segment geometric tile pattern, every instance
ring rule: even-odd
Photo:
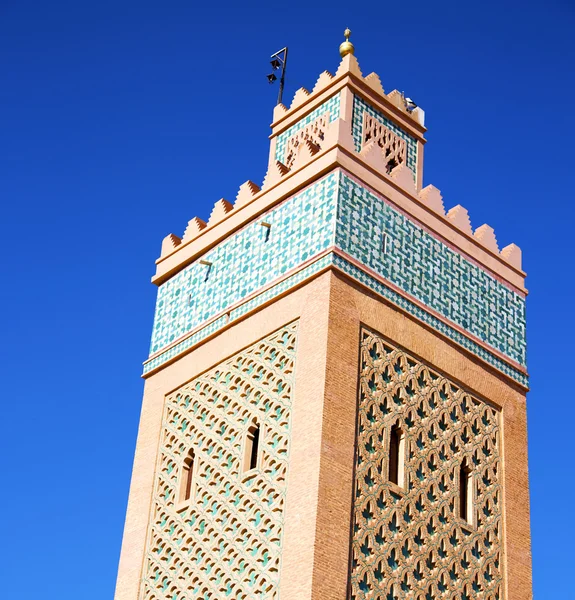
[[[329,122],[335,121],[339,118],[340,110],[340,92],[329,99],[313,111],[297,122],[284,132],[277,136],[276,141],[275,159],[285,165],[286,146],[289,139],[296,133],[325,113],[329,113]]]
[[[386,202],[339,170],[329,174],[224,240],[201,257],[212,266],[195,261],[159,287],[151,348],[152,357],[145,367],[145,373],[158,367],[228,323],[307,278],[331,261],[358,280],[523,384],[527,383],[527,377],[425,309],[431,309],[520,364],[525,366],[525,299],[413,222]],[[334,245],[377,273],[383,282],[338,256],[323,258],[321,265],[313,261],[322,251]],[[385,280],[421,302],[425,307],[419,306],[386,285]],[[262,221],[269,223],[272,229],[260,226]],[[285,279],[285,272],[293,270],[293,274]]]
[[[170,347],[164,352],[155,356],[144,364],[143,374],[150,372],[198,343],[216,331],[233,321],[297,285],[332,263],[331,254],[328,254],[296,272],[278,283],[234,308],[228,313],[212,321],[206,326],[196,331],[191,335],[184,338],[181,342]]]
[[[169,361],[184,351],[190,348],[225,326],[231,319],[225,314],[213,320],[204,327],[187,336],[180,342],[169,347],[144,363],[143,373],[145,374],[153,370],[159,366]]]
[[[276,598],[279,579],[290,438],[290,422],[297,325],[292,323],[201,375],[166,397],[153,503],[153,512],[145,556],[142,598],[146,600],[210,600],[230,598],[236,600],[271,600]],[[260,426],[260,458],[257,468],[244,473],[242,469],[243,441],[254,419]],[[194,453],[192,501],[178,505],[182,466],[191,449]]]
[[[433,329],[452,340],[521,384],[527,387],[529,382],[528,376],[516,369],[463,334],[450,326],[418,305],[410,301],[393,289],[338,255],[334,255],[333,265],[373,291],[380,296],[389,300]]]
[[[363,329],[360,352],[360,379],[352,539],[351,600],[397,600],[405,598],[416,600],[470,599],[502,600],[504,594],[501,565],[501,493],[499,412],[404,351],[394,347],[376,334]],[[400,488],[388,479],[390,431],[397,424],[404,435],[404,484]],[[472,519],[470,524],[459,517],[459,474],[463,460],[470,467]]]
[[[352,133],[355,144],[356,151],[360,152],[364,144],[364,113],[366,113],[378,122],[394,133],[406,143],[407,147],[407,159],[406,164],[412,171],[415,175],[417,166],[417,143],[415,139],[406,133],[393,122],[388,119],[382,114],[365,102],[361,97],[354,95],[353,108]]]
[[[525,328],[525,301],[522,297],[423,229],[342,172],[340,179],[336,236],[336,244],[356,259],[423,303],[524,366],[526,359]],[[382,239],[386,235],[385,253]]]
[[[225,325],[301,283],[326,267],[331,265],[344,272],[379,295],[390,301],[443,335],[451,339],[524,386],[528,386],[528,377],[463,334],[389,287],[335,253],[329,253],[259,294],[230,311],[229,316],[225,315],[213,321],[184,339],[178,344],[172,346],[144,364],[144,374],[150,372],[196,344]]]
[[[202,256],[203,261],[211,263],[211,267],[196,261],[159,286],[150,352],[154,354],[178,338],[259,289],[328,247],[332,243],[335,214],[337,174],[332,173],[255,220],[226,239]],[[272,228],[262,227],[261,221],[269,223]]]

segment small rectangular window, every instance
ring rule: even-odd
[[[191,498],[192,482],[193,476],[192,478],[193,470],[193,461],[187,466],[186,473],[186,480],[185,495],[184,500],[188,500]]]
[[[382,252],[384,256],[387,252],[388,240],[388,235],[384,232],[382,235]]]
[[[404,483],[404,435],[397,425],[394,425],[391,430],[390,434],[389,453],[389,481],[399,486],[403,487]]]
[[[190,451],[183,464],[181,477],[179,499],[181,503],[191,499],[193,494],[194,457],[193,451]]]
[[[459,483],[459,517],[471,524],[473,520],[473,488],[471,471],[465,462],[460,466]]]
[[[250,458],[250,469],[253,469],[257,467],[258,458],[259,434],[259,427],[256,427],[253,432],[252,436],[252,440]]]
[[[265,229],[264,238],[264,242],[268,242],[270,238],[271,232],[271,224],[267,222],[261,222],[262,227]]]
[[[249,428],[246,436],[244,452],[244,460],[243,471],[246,471],[257,468],[258,464],[260,429],[259,424],[254,424]]]
[[[204,282],[207,282],[210,276],[213,264],[212,262],[205,260],[200,260],[200,264],[204,265],[205,269]]]

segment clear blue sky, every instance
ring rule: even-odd
[[[57,600],[102,600],[113,595],[142,392],[141,363],[147,355],[156,290],[149,282],[162,239],[169,231],[181,235],[191,216],[207,217],[214,202],[223,196],[233,201],[238,186],[249,178],[261,183],[267,158],[267,134],[277,90],[266,83],[269,54],[287,44],[290,48],[287,99],[302,85],[312,87],[321,70],[336,70],[343,28],[350,26],[363,73],[379,72],[385,89],[402,89],[425,109],[428,129],[424,180],[441,188],[447,208],[460,203],[469,209],[473,226],[491,223],[502,246],[514,241],[522,247],[528,276],[529,367],[533,385],[528,400],[535,597],[539,599],[575,598],[572,575],[574,527],[571,506],[575,488],[572,472],[574,406],[573,391],[573,230],[575,217],[573,177],[575,7],[573,0],[454,2],[419,0],[407,2],[264,3],[102,0],[81,2],[4,0],[0,9],[1,88],[0,93],[0,238],[3,276],[1,368],[2,417],[0,421],[2,598]]]

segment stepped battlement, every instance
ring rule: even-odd
[[[441,191],[432,184],[422,187],[423,171],[423,111],[418,107],[410,112],[402,95],[395,90],[386,95],[376,73],[363,77],[355,55],[346,55],[334,76],[324,70],[310,93],[302,87],[296,92],[289,108],[279,104],[274,110],[268,167],[261,186],[250,179],[241,185],[233,203],[223,198],[216,202],[208,219],[195,215],[189,222],[182,237],[171,233],[164,238],[154,282],[160,283],[249,221],[329,170],[344,166],[420,222],[489,270],[523,292],[525,274],[521,269],[521,250],[513,242],[500,250],[493,228],[484,223],[473,230],[467,210],[460,203],[446,211]]]

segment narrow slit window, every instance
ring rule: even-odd
[[[208,281],[212,267],[211,263],[210,265],[208,265],[206,269],[204,281]]]
[[[260,435],[260,428],[258,424],[254,424],[249,428],[247,433],[244,454],[244,472],[256,468],[258,464],[259,445]]]
[[[382,236],[382,253],[384,256],[387,252],[388,241],[388,237],[386,233],[383,233]]]
[[[205,260],[200,260],[200,264],[204,265],[205,269],[204,282],[207,282],[211,274],[213,263],[209,261]]]
[[[466,462],[463,462],[460,467],[459,482],[459,514],[460,518],[470,523],[472,522],[472,508],[473,500],[472,493],[473,495],[471,472]]]
[[[193,452],[190,452],[189,456],[185,459],[182,471],[182,477],[180,497],[180,501],[186,501],[191,499],[193,491],[193,483],[194,461],[194,456]]]
[[[271,224],[267,222],[262,222],[261,224],[265,231],[264,234],[264,242],[266,243],[269,241],[271,233]]]
[[[404,471],[404,435],[398,425],[394,425],[391,430],[390,434],[389,457],[389,481],[399,486],[403,487]]]

